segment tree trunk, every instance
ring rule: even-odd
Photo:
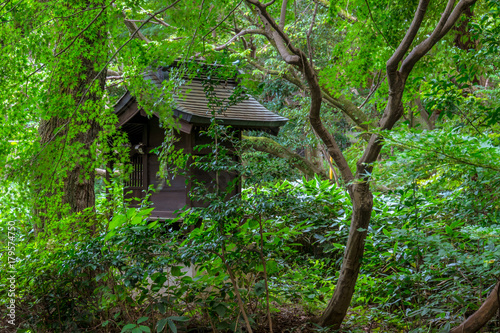
[[[367,182],[352,184],[349,188],[349,192],[353,206],[353,212],[347,245],[345,251],[339,278],[333,296],[324,312],[317,322],[322,326],[331,326],[335,329],[339,329],[349,307],[356,283],[361,264],[361,260],[364,250],[365,240],[373,206],[373,197]]]
[[[106,71],[99,68],[106,62],[106,34],[103,10],[98,14],[89,14],[85,17],[78,15],[68,15],[69,19],[60,25],[64,27],[72,27],[77,28],[63,37],[64,31],[60,31],[53,61],[50,91],[47,95],[50,99],[46,105],[46,109],[39,125],[39,130],[41,150],[37,158],[34,187],[37,194],[36,212],[42,223],[34,230],[43,231],[43,226],[53,218],[60,218],[68,214],[79,213],[95,205],[95,196],[94,191],[95,173],[94,169],[95,153],[92,146],[100,131],[99,118],[100,103],[105,83]],[[86,8],[104,6],[104,0],[85,0],[68,4],[68,12],[77,13]]]
[[[321,104],[324,97],[316,71],[304,52],[295,46],[283,28],[286,18],[286,11],[281,11],[279,26],[266,9],[275,2],[262,3],[258,0],[245,0],[255,7],[263,23],[264,32],[259,32],[268,38],[286,63],[293,66],[303,74],[310,89],[310,99],[309,120],[312,128],[325,145],[329,154],[334,160],[345,183],[347,184],[353,207],[350,231],[339,278],[334,294],[322,316],[318,320],[321,326],[331,326],[338,329],[343,321],[353,295],[364,249],[367,229],[370,220],[373,204],[373,198],[369,188],[369,180],[373,164],[377,160],[384,141],[379,135],[372,135],[364,152],[357,164],[356,175],[353,174],[340,148],[330,132],[324,125],[321,119]],[[448,0],[440,19],[432,33],[416,46],[411,47],[421,27],[430,0],[420,0],[413,19],[403,39],[387,63],[386,68],[389,90],[387,106],[378,124],[379,130],[391,130],[395,123],[402,117],[404,111],[402,100],[406,81],[415,64],[431,50],[433,46],[449,32],[463,12],[469,8],[477,0],[461,0],[455,5],[455,0]],[[357,112],[362,113],[353,103],[352,106]],[[333,99],[332,103],[339,103],[341,99]],[[341,102],[337,107],[344,109]],[[286,0],[282,3],[286,5]]]

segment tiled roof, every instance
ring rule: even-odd
[[[289,120],[272,112],[263,106],[251,96],[247,94],[243,100],[239,99],[238,103],[227,108],[220,113],[208,107],[209,102],[204,91],[203,81],[199,76],[190,80],[186,79],[185,83],[179,88],[180,93],[174,97],[175,101],[175,107],[174,114],[191,123],[196,124],[209,124],[213,112],[216,118],[222,120],[223,124],[241,127],[256,128],[278,128],[286,123]],[[222,102],[222,105],[228,105],[229,98],[238,84],[235,80],[230,79],[223,81],[218,84],[213,84],[214,91],[218,101]],[[157,72],[150,71],[144,78],[149,81],[154,83],[158,88],[162,87],[162,83],[164,73],[168,73],[168,68],[162,68]],[[125,107],[130,104],[130,100],[133,98],[128,91],[115,106],[115,110],[118,114]]]

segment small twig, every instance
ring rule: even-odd
[[[184,62],[185,62],[190,52],[190,51],[195,39],[200,25],[197,25],[194,32],[188,47],[187,50],[186,54],[184,58]],[[200,11],[198,17],[198,21],[200,21],[204,6],[205,0],[202,0]]]
[[[207,33],[202,37],[203,40],[210,34],[215,30],[223,23],[224,23],[231,14],[240,6],[243,1],[244,0],[241,0],[223,19],[213,28]]]
[[[417,146],[415,146],[396,141],[397,140],[391,139],[397,146],[404,148],[414,149],[418,149],[423,151],[432,152],[436,154],[440,154],[452,160],[462,164],[483,168],[495,171],[500,172],[500,168],[496,168],[492,166],[484,165],[479,164],[471,162],[458,158],[455,157],[451,155],[447,154],[440,150],[439,151],[434,149],[427,149]]]
[[[274,4],[275,0],[271,0],[271,1],[265,4],[263,4],[264,9],[265,8],[273,4]]]
[[[0,13],[11,1],[9,0],[7,1],[5,1],[5,2],[0,9]]]
[[[154,18],[152,19],[156,21],[157,22],[149,22],[155,24],[159,24],[169,28],[172,28],[172,26],[166,23],[164,20],[157,18],[155,14],[152,14],[148,12],[141,7],[140,7],[146,14]],[[142,20],[137,20],[138,22],[142,22]]]
[[[358,108],[361,109],[369,100],[376,91],[380,86],[383,80],[386,76],[385,75],[383,79],[380,79],[380,78],[382,71],[380,70],[378,74],[378,79],[377,77],[378,82],[376,84],[372,89],[364,101]]]
[[[474,129],[479,135],[485,137],[485,134],[482,132],[478,130],[478,129],[461,109],[456,105],[455,106],[456,108],[462,115],[467,121]]]
[[[235,293],[241,313],[242,314],[247,327],[247,329],[249,333],[253,333],[245,310],[244,305],[239,289],[237,282],[231,267],[227,261],[226,258],[225,253],[225,249],[224,240],[223,243],[221,247],[222,251],[222,255],[217,252],[213,251],[211,252],[215,254],[221,259],[227,270],[230,277],[231,282],[232,282]]]

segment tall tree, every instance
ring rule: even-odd
[[[312,58],[308,56],[313,52],[297,47],[284,28],[287,18],[287,0],[281,2],[278,19],[274,18],[271,10],[275,1],[263,3],[257,0],[246,0],[247,4],[255,9],[261,23],[260,29],[242,29],[235,37],[258,34],[268,39],[278,52],[282,60],[302,74],[307,83],[310,94],[309,120],[312,127],[325,146],[335,162],[345,183],[352,201],[353,211],[348,241],[345,250],[339,278],[334,294],[322,316],[317,320],[321,325],[339,328],[347,312],[353,294],[360,268],[367,231],[373,207],[373,197],[370,187],[370,175],[383,145],[383,141],[379,134],[373,134],[370,138],[362,157],[357,161],[355,170],[351,170],[338,144],[321,119],[321,108],[325,95],[330,96],[334,104],[360,124],[359,110],[349,102],[347,97],[338,92],[326,92],[320,83]],[[407,29],[405,35],[386,64],[386,72],[389,89],[384,113],[376,125],[377,130],[390,130],[404,113],[403,98],[406,83],[415,65],[450,31],[464,11],[476,2],[476,0],[448,1],[438,21],[432,31],[420,31],[426,14],[428,14],[429,0],[421,0],[416,8],[411,24]],[[226,48],[229,42],[218,48]]]
[[[104,65],[107,59],[107,50],[106,8],[109,4],[102,0],[82,0],[62,3],[60,9],[62,19],[58,20],[57,29],[54,33],[53,46],[53,61],[47,65],[52,73],[50,80],[54,83],[46,88],[52,90],[47,105],[47,112],[43,114],[39,126],[40,142],[43,148],[36,170],[46,170],[55,171],[51,166],[55,158],[57,170],[63,169],[62,203],[68,205],[69,212],[74,213],[80,212],[95,205],[93,161],[95,154],[92,150],[101,127],[96,119],[100,112],[106,73]],[[54,174],[48,173],[40,178],[41,183],[36,185],[44,188]],[[40,192],[55,190],[49,187]],[[57,162],[58,153],[62,161]],[[90,14],[84,14],[87,10]]]
[[[98,146],[97,141],[100,131],[109,120],[105,115],[103,95],[108,51],[107,38],[108,11],[112,2],[105,0],[77,0],[79,1],[5,3],[2,8],[3,25],[0,37],[4,48],[2,62],[10,71],[4,71],[3,90],[11,91],[3,100],[12,107],[1,110],[9,121],[6,127],[10,138],[32,140],[38,132],[37,145],[30,145],[30,151],[17,151],[18,156],[24,163],[17,165],[18,181],[25,174],[35,192],[33,205],[41,223],[35,223],[35,231],[42,231],[44,222],[77,213],[81,213],[95,204],[94,187],[94,172]]]

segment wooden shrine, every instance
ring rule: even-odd
[[[127,197],[143,198],[147,189],[151,185],[158,189],[150,198],[154,208],[151,218],[173,218],[176,211],[186,206],[191,207],[203,206],[203,203],[191,201],[189,194],[194,178],[199,181],[210,183],[214,181],[214,174],[194,168],[185,171],[186,175],[178,176],[170,180],[170,186],[166,186],[165,181],[157,177],[160,165],[157,154],[151,151],[160,146],[165,138],[164,129],[160,127],[159,115],[155,113],[148,117],[145,111],[140,109],[135,99],[128,90],[115,105],[115,112],[119,118],[117,126],[128,135],[131,149],[131,161],[133,168],[130,179],[125,185],[125,193],[131,192]],[[174,118],[179,121],[179,131],[175,134],[178,139],[175,144],[175,149],[182,149],[187,154],[201,155],[207,152],[194,150],[196,146],[209,143],[211,139],[202,133],[210,124],[213,117],[204,91],[202,78],[197,77],[188,81],[180,87],[182,98],[175,97]],[[244,100],[227,108],[223,113],[214,115],[223,125],[230,125],[235,137],[240,138],[242,130],[263,130],[276,135],[280,127],[289,120],[266,109],[251,96],[247,96]],[[238,84],[235,79],[229,79],[214,86],[217,99],[228,99]],[[158,88],[162,88],[162,81],[168,79],[169,67],[161,67],[155,72],[149,72],[146,76],[146,81],[155,84]],[[219,184],[226,184],[240,176],[236,174],[218,174]],[[237,194],[241,190],[239,186],[232,194]]]

